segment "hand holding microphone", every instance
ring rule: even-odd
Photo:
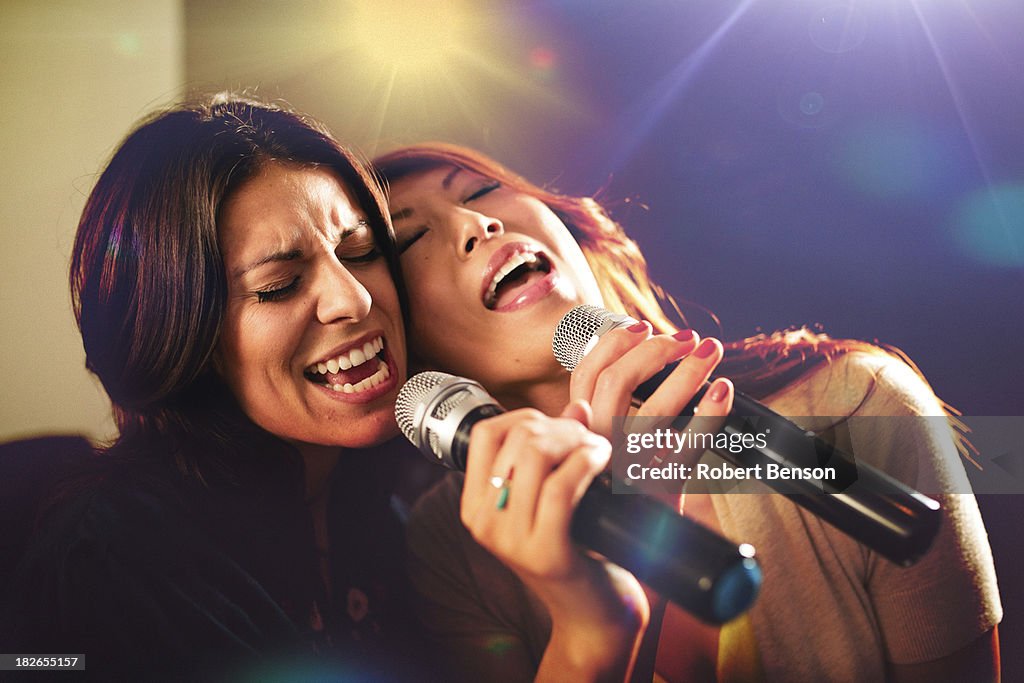
[[[760,584],[760,572],[749,545],[737,546],[653,499],[640,495],[614,495],[605,482],[596,482],[584,491],[568,524],[572,539],[623,567],[669,599],[709,623],[721,623],[737,616],[751,606]],[[475,435],[471,446],[469,435],[477,423],[504,412],[476,382],[442,373],[425,372],[412,377],[401,390],[396,406],[396,419],[404,434],[428,456],[454,469],[465,470],[469,455],[484,457],[487,467],[477,467],[465,486],[473,486],[476,510],[462,511],[472,518],[478,512],[484,521],[472,519],[468,522],[508,526],[508,538],[515,538],[510,507],[522,485],[525,500],[536,501],[536,507],[517,512],[525,522],[535,525],[560,521],[540,518],[544,498],[535,494],[541,478],[548,484],[563,468],[588,467],[570,454],[553,472],[534,465],[518,468],[515,455],[532,456],[545,448],[546,432],[536,440],[513,435],[520,443],[498,443],[492,435],[502,433],[498,421],[511,415],[501,416]],[[479,492],[489,485],[495,502],[485,509],[480,501],[490,500]],[[546,507],[556,517],[569,507]],[[564,473],[566,483],[578,478],[568,468]],[[548,446],[558,451],[557,443]],[[530,540],[528,534],[519,537]]]
[[[590,428],[614,442],[620,435],[615,433],[613,422],[614,416],[651,417],[675,416],[682,402],[702,392],[698,407],[700,415],[689,420],[689,429],[703,433],[715,433],[721,428],[732,407],[734,391],[731,381],[725,378],[709,379],[723,357],[723,347],[717,339],[701,339],[689,329],[673,335],[653,335],[649,322],[634,322],[627,327],[617,328],[604,335],[572,372],[570,384],[570,399],[585,400],[593,407],[594,416]],[[639,406],[632,394],[637,386],[669,364],[676,368],[668,379]],[[686,448],[675,450],[671,461],[691,465],[703,455],[703,449]],[[679,487],[674,487],[674,505],[678,506]]]
[[[824,481],[795,478],[763,479],[764,483],[789,496],[791,500],[892,561],[904,565],[912,564],[926,552],[937,534],[941,518],[938,503],[834,447],[753,399],[737,392],[731,410],[722,425],[722,431],[731,437],[770,432],[766,447],[745,447],[740,450],[716,451],[729,462],[740,467],[771,466],[790,471],[809,469],[826,465],[836,468],[835,480]],[[628,328],[638,323],[631,318],[593,306],[578,306],[565,315],[554,334],[553,351],[559,362],[571,372],[603,335],[615,329]],[[668,381],[678,382],[676,375],[679,362],[669,363],[633,389],[633,398],[641,402],[647,401]],[[677,414],[690,417],[710,386],[705,384]]]

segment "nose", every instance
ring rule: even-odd
[[[336,261],[326,264],[317,278],[317,320],[324,324],[347,320],[354,322],[364,319],[368,314],[372,305],[372,297],[366,288],[342,263]]]
[[[473,211],[465,211],[462,220],[462,224],[459,237],[460,253],[463,257],[467,256],[483,241],[502,234],[504,230],[502,222],[495,218]]]

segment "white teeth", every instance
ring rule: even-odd
[[[358,393],[375,387],[385,381],[390,377],[390,371],[387,364],[378,360],[378,369],[374,374],[354,384],[349,383],[329,385],[332,391],[349,394]]]
[[[347,370],[360,365],[372,358],[384,348],[383,337],[378,337],[363,344],[362,348],[356,348],[333,359],[317,363],[307,368],[306,372],[310,374],[318,374],[336,373],[340,370]]]
[[[489,285],[485,298],[485,303],[490,304],[494,302],[497,288],[501,281],[510,273],[522,264],[534,264],[538,261],[537,255],[531,252],[517,252],[512,254],[508,260],[496,271]]]

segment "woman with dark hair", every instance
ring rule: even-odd
[[[799,421],[815,417],[944,415],[943,405],[903,355],[868,343],[834,339],[802,329],[720,344],[673,325],[661,306],[672,301],[650,282],[640,249],[592,198],[570,197],[538,187],[478,152],[453,145],[434,143],[399,149],[374,161],[386,181],[409,304],[410,364],[477,379],[507,407],[530,406],[552,413],[570,399],[587,399],[594,409],[593,429],[611,438],[613,416],[630,414],[632,389],[678,356],[685,360],[636,415],[676,415],[710,372],[732,379],[737,388]],[[999,676],[996,625],[1002,616],[991,555],[974,497],[939,491],[945,517],[933,548],[916,566],[905,569],[886,561],[780,495],[705,493],[690,488],[678,501],[682,511],[731,538],[755,545],[765,576],[761,595],[750,613],[718,629],[652,597],[652,625],[636,670],[648,680],[790,681],[913,680],[993,680]],[[499,560],[509,564],[485,529],[457,527],[459,481],[451,476],[423,498],[411,521],[410,540],[414,576],[427,625],[471,679],[514,680],[503,673],[527,670],[543,653],[549,627],[549,615]],[[900,478],[916,475],[919,481],[948,481],[963,473],[949,428],[923,420],[874,420],[870,434],[850,420],[850,440],[882,460],[870,463]],[[570,376],[550,353],[551,334],[563,314],[577,304],[598,304],[647,322],[605,334]],[[710,389],[731,397],[731,385],[720,377]],[[493,640],[503,643],[500,653],[487,646]]]
[[[426,663],[408,606],[401,511],[393,495],[408,464],[388,450],[359,451],[395,436],[394,399],[405,374],[405,347],[390,224],[380,189],[366,169],[318,124],[278,107],[228,95],[154,115],[126,138],[96,183],[81,217],[71,264],[71,291],[88,363],[112,399],[120,436],[55,489],[40,517],[35,537],[6,591],[3,652],[85,654],[87,673],[99,680],[291,679],[310,676],[313,654],[320,674],[354,680],[427,680],[443,677]],[[560,421],[522,410],[487,422],[474,431],[472,475],[491,470],[514,449],[545,463],[560,462],[559,474],[536,479],[560,484],[566,495],[537,507],[556,512],[568,509],[607,459],[608,444],[585,429],[586,407],[577,404]],[[566,553],[552,564],[596,604],[619,605],[608,578],[581,576],[582,555]],[[567,523],[554,520],[538,536],[567,539]],[[539,432],[557,434],[559,446],[537,445]],[[628,666],[633,642],[622,645],[619,667]],[[641,630],[643,614],[637,609],[633,635]]]

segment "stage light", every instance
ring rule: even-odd
[[[341,36],[343,43],[362,51],[367,61],[375,63],[396,75],[421,76],[442,71],[449,67],[454,55],[473,49],[474,37],[469,29],[472,23],[472,9],[460,0],[409,3],[398,0],[378,0],[371,3],[357,2],[350,5],[348,15],[342,23]]]
[[[321,68],[335,68],[333,114],[327,116],[333,129],[343,131],[346,138],[358,141],[363,152],[373,156],[395,145],[426,139],[450,139],[477,146],[487,146],[494,131],[500,131],[512,149],[516,149],[541,126],[560,120],[581,121],[587,113],[574,96],[573,85],[559,80],[560,50],[552,49],[550,33],[531,13],[518,10],[514,5],[493,0],[425,0],[416,3],[397,0],[350,0],[329,5],[334,47]]]

